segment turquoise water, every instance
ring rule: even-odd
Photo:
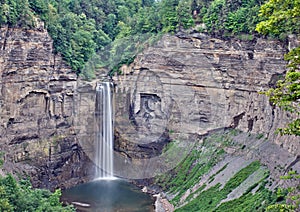
[[[61,198],[63,202],[73,203],[77,207],[78,211],[95,212],[154,212],[154,202],[153,198],[149,195],[141,191],[141,189],[125,181],[121,180],[98,180],[76,186],[66,190],[62,192],[62,198]]]

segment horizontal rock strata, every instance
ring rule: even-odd
[[[294,137],[281,137],[273,132],[279,127],[283,127],[289,120],[287,114],[270,104],[267,96],[257,93],[266,90],[284,75],[286,64],[282,56],[288,51],[282,42],[257,38],[252,41],[243,41],[234,39],[226,40],[214,38],[199,33],[189,34],[182,34],[175,36],[164,36],[158,43],[142,52],[129,67],[122,67],[123,74],[113,78],[116,84],[116,129],[121,138],[119,138],[120,149],[130,148],[129,142],[136,146],[154,143],[166,147],[162,140],[181,142],[176,152],[177,158],[172,157],[172,161],[184,157],[183,150],[192,148],[191,142],[197,140],[197,136],[206,134],[217,129],[228,128],[234,128],[254,134],[262,134],[270,140],[281,145],[292,154],[300,153],[300,144]],[[131,161],[125,163],[120,159],[120,169],[131,170],[131,166],[136,167],[143,176],[149,173],[144,173],[145,167],[151,168],[154,174],[169,167],[152,166],[152,161],[145,159],[138,155],[134,156],[126,154],[119,157]],[[167,159],[159,157],[156,162]]]
[[[30,175],[34,186],[51,188],[59,186],[63,187],[73,183],[69,183],[74,179],[78,181],[78,177],[82,175],[81,161],[84,157],[77,142],[72,120],[74,113],[74,95],[76,90],[77,80],[76,74],[64,63],[59,55],[55,55],[51,39],[46,30],[41,26],[32,30],[28,30],[16,28],[4,27],[0,29],[0,89],[1,93],[0,98],[0,143],[1,151],[5,153],[5,160],[4,169],[13,173],[25,174]]]

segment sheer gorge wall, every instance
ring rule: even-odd
[[[124,159],[130,158],[130,162],[119,166],[121,171],[124,166],[131,178],[149,177],[173,168],[185,155],[184,150],[190,150],[193,146],[202,140],[201,136],[223,128],[234,128],[250,134],[259,135],[283,147],[284,151],[291,154],[287,158],[280,152],[268,150],[261,151],[262,146],[254,146],[255,142],[250,142],[245,145],[256,152],[259,156],[254,158],[264,161],[274,168],[281,162],[281,166],[287,166],[300,151],[300,146],[296,137],[282,137],[275,133],[276,128],[286,125],[289,116],[271,105],[267,97],[257,92],[264,90],[273,85],[285,71],[286,63],[283,59],[283,55],[286,51],[285,45],[281,42],[258,38],[251,41],[243,41],[235,39],[225,40],[215,38],[198,33],[173,36],[164,36],[158,43],[139,54],[131,65],[123,68],[123,74],[115,77],[117,106],[116,111],[116,124],[117,138],[115,142],[121,152],[125,153]],[[171,148],[165,149],[167,142],[172,143]],[[246,158],[251,150],[242,153]],[[295,165],[294,169],[299,170],[299,165]],[[272,160],[268,160],[274,156],[279,158]],[[159,161],[168,161],[169,163],[163,164]],[[152,159],[145,158],[147,156]]]
[[[84,155],[80,152],[80,148],[75,132],[72,119],[75,106],[74,99],[77,83],[77,76],[62,60],[61,56],[53,54],[53,50],[52,40],[42,25],[33,30],[28,30],[17,28],[11,28],[5,27],[0,29],[0,120],[0,149],[5,155],[5,163],[3,167],[6,171],[13,173],[28,174],[31,178],[34,186],[54,188],[59,185],[63,186],[71,185],[75,183],[83,173],[87,171],[87,165],[84,166]]]
[[[133,178],[151,177],[155,174],[164,172],[175,166],[199,140],[199,136],[220,128],[235,128],[249,133],[266,135],[270,141],[283,145],[282,149],[289,154],[287,161],[292,159],[294,154],[300,152],[299,145],[293,137],[280,137],[274,134],[276,128],[284,125],[287,120],[287,115],[270,105],[267,97],[256,92],[272,86],[284,71],[286,63],[283,59],[286,48],[283,43],[258,38],[253,41],[227,40],[216,39],[202,34],[166,36],[154,46],[148,48],[136,57],[135,61],[128,67],[124,66],[122,75],[113,77],[116,88],[115,153],[115,169],[118,176]],[[3,170],[29,174],[36,186],[50,187],[69,186],[85,180],[92,174],[88,168],[94,166],[89,154],[93,149],[91,138],[94,134],[95,92],[96,84],[78,80],[76,74],[62,61],[60,56],[53,54],[52,39],[40,25],[37,29],[29,30],[14,28],[0,28],[0,91],[0,150],[5,153],[5,162]],[[175,141],[176,146],[168,145]]]
[[[123,74],[114,78],[116,85],[116,98],[120,99],[117,105],[117,129],[123,137],[129,140],[135,139],[135,134],[122,128],[124,119],[120,114],[128,113],[140,125],[152,130],[157,130],[156,126],[163,127],[173,132],[187,135],[198,134],[204,134],[212,130],[220,128],[235,128],[247,132],[256,134],[263,133],[272,141],[279,142],[292,153],[300,152],[298,143],[291,137],[281,137],[274,133],[277,128],[285,125],[288,120],[284,113],[270,104],[267,97],[257,92],[265,90],[275,83],[285,71],[286,62],[282,58],[287,49],[282,42],[258,38],[252,41],[243,41],[235,39],[225,40],[210,37],[203,34],[195,33],[195,34],[176,36],[166,36],[155,45],[142,52],[130,66],[124,69]],[[152,119],[142,118],[144,114],[150,114]],[[151,102],[150,111],[148,106]]]

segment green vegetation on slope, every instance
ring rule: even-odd
[[[230,130],[223,132],[218,132],[210,135],[203,140],[203,143],[199,143],[183,161],[173,170],[156,178],[156,184],[160,185],[165,192],[171,197],[171,202],[177,208],[176,211],[265,211],[270,204],[280,203],[287,198],[283,195],[278,195],[268,189],[266,185],[269,173],[266,169],[262,167],[259,161],[254,161],[234,174],[223,186],[221,183],[212,184],[217,175],[223,175],[222,171],[228,172],[231,168],[228,167],[229,163],[223,164],[223,166],[218,168],[215,173],[210,175],[208,179],[204,179],[203,184],[199,184],[203,176],[211,171],[214,166],[223,159],[226,155],[223,149],[226,147],[238,147],[243,151],[244,145],[237,145],[234,140],[235,136],[239,136],[239,132],[235,130]],[[230,198],[225,202],[221,202],[231,196],[234,189],[236,193],[243,191],[240,197],[230,200]],[[198,183],[198,189],[194,191],[191,189]],[[184,202],[179,201],[184,195]],[[190,194],[186,192],[190,189]]]
[[[300,209],[300,183],[299,185],[300,174],[293,170],[288,172],[287,175],[281,177],[281,179],[288,181],[296,182],[297,185],[295,186],[283,189],[282,188],[278,188],[277,193],[277,199],[286,200],[286,201],[273,204],[272,204],[267,207],[267,211],[271,211],[275,212],[282,211],[288,211],[292,212],[297,211]]]
[[[197,148],[193,149],[185,159],[172,171],[163,175],[159,176],[156,180],[156,184],[160,185],[163,189],[163,190],[175,195],[171,202],[175,205],[178,204],[181,197],[188,189],[192,187],[199,182],[200,178],[209,171],[215,165],[222,159],[224,154],[223,145],[216,145],[223,137],[226,141],[227,135],[224,135],[220,140],[216,140],[212,137],[205,139],[203,144],[201,148]]]
[[[262,184],[257,191],[253,194],[250,190],[244,194],[239,198],[223,203],[218,207],[214,210],[217,212],[221,212],[228,211],[229,208],[231,212],[236,212],[261,211],[265,211],[265,209],[267,205],[275,202],[277,198],[275,194],[264,187],[266,185]]]
[[[30,182],[27,180],[20,180],[18,183],[10,174],[4,177],[0,176],[0,211],[10,212],[15,211],[41,212],[61,212],[76,211],[73,207],[69,206],[67,207],[63,207],[59,200],[61,195],[60,190],[57,190],[53,193],[47,190],[43,189],[32,189]]]
[[[260,164],[257,160],[246,167],[242,169],[229,180],[223,188],[218,184],[202,192],[194,199],[186,205],[181,208],[177,209],[178,212],[183,211],[224,211],[225,209],[228,211],[259,211],[265,208],[269,202],[274,201],[273,193],[262,187],[254,194],[251,193],[251,191],[254,187],[250,189],[241,197],[237,199],[227,202],[220,204],[223,199],[226,199],[227,195],[236,188],[252,174],[260,168]]]
[[[230,131],[211,135],[204,139],[202,144],[194,148],[190,153],[175,169],[170,172],[160,176],[156,180],[156,184],[160,185],[164,191],[168,192],[174,196],[171,201],[174,205],[178,205],[180,199],[185,192],[199,182],[202,176],[210,171],[212,167],[222,160],[225,152],[224,147],[231,145],[232,141],[232,136],[237,135],[239,131],[233,130]],[[202,186],[197,192],[201,191],[206,186]],[[221,170],[226,168],[226,164]],[[212,176],[212,181],[214,176]]]

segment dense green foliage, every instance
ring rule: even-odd
[[[258,16],[259,6],[264,0],[246,0],[242,1],[228,0],[214,0],[202,8],[200,12],[200,17],[204,17],[201,22],[205,23],[206,30],[211,33],[219,35],[231,35],[243,33],[250,34],[254,32],[256,24],[262,19]]]
[[[15,211],[41,212],[61,212],[76,211],[73,207],[67,206],[69,207],[63,207],[59,200],[61,195],[60,190],[57,190],[53,193],[47,190],[43,189],[32,189],[31,185],[28,180],[22,180],[18,182],[10,175],[4,177],[0,176],[0,211],[10,212]]]
[[[28,0],[2,0],[0,6],[0,23],[1,25],[6,24],[13,26],[17,25],[20,26],[27,28],[32,27],[32,26],[34,22],[34,18],[33,11],[30,9]]]
[[[261,6],[259,16],[264,18],[265,20],[260,22],[255,29],[260,32],[264,34],[276,35],[278,36],[282,34],[299,34],[300,30],[300,0],[286,0],[278,1],[274,0],[270,0]]]
[[[135,48],[135,44],[145,42],[145,33],[149,39],[154,34],[171,32],[192,27],[199,23],[205,23],[205,27],[198,29],[221,35],[226,34],[249,33],[253,32],[255,25],[259,20],[258,14],[259,4],[264,0],[245,0],[241,1],[229,0],[161,0],[161,1],[149,0],[78,0],[2,0],[0,7],[0,25],[19,26],[30,28],[34,27],[36,23],[36,17],[38,17],[46,23],[46,27],[54,41],[54,45],[56,52],[60,53],[67,62],[78,74],[82,74],[86,78],[91,78],[95,77],[94,71],[102,68],[103,63],[111,62],[109,69],[115,71],[125,62],[131,61],[137,53],[139,48]],[[96,64],[85,64],[92,58],[96,58],[102,61]],[[122,45],[124,37],[127,41],[129,37],[132,42],[127,42],[127,46]],[[121,46],[124,50],[120,52],[113,51]],[[104,52],[107,55],[99,57],[95,55],[100,53]],[[136,37],[142,36],[142,42],[137,42]]]

